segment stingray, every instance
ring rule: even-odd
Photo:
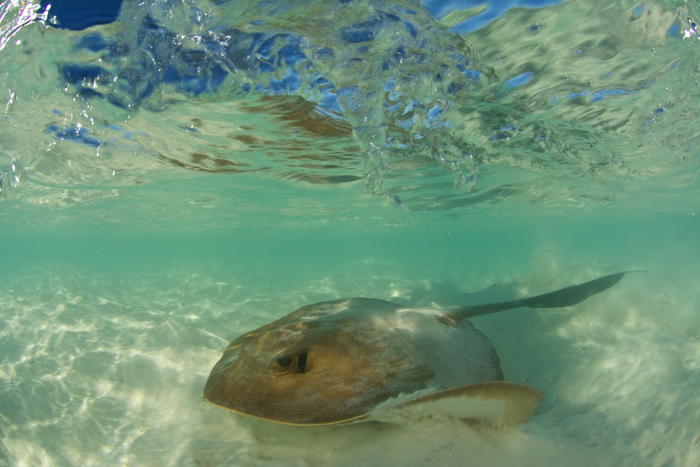
[[[615,285],[625,276],[622,272],[534,297],[504,302],[443,309],[423,308],[407,308],[392,302],[368,298],[353,298],[319,303],[302,307],[286,316],[245,334],[232,341],[211,371],[204,390],[205,401],[237,413],[281,424],[309,426],[333,425],[370,420],[390,421],[407,417],[413,418],[442,413],[493,427],[512,426],[527,421],[536,410],[544,396],[538,390],[523,384],[504,381],[499,359],[491,342],[467,318],[521,307],[538,308],[555,308],[572,306]]]

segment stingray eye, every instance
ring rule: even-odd
[[[289,357],[284,356],[286,357],[281,357],[277,359],[277,363],[280,367],[284,368],[288,367],[292,364],[293,360]]]
[[[307,361],[307,353],[305,352],[301,352],[303,353],[300,353],[297,359],[297,363],[298,371],[299,373],[303,373],[306,371]]]

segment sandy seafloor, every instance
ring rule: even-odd
[[[4,251],[1,286],[0,369],[0,466],[72,465],[283,466],[427,465],[562,466],[606,465],[693,466],[700,462],[697,388],[700,383],[700,350],[698,300],[700,269],[697,216],[685,220],[659,217],[655,222],[583,219],[522,221],[516,229],[495,221],[471,229],[439,231],[423,226],[387,228],[373,232],[299,231],[284,234],[254,230],[218,237],[163,235],[125,238],[103,232],[102,238],[27,237],[10,239],[11,249]],[[446,306],[502,300],[544,292],[628,268],[647,271],[628,275],[617,286],[570,309],[516,310],[473,319],[476,326],[491,339],[501,359],[506,380],[530,384],[547,396],[532,420],[514,429],[490,429],[443,417],[396,425],[374,422],[335,427],[303,428],[277,425],[236,415],[201,401],[204,380],[230,339],[309,303],[351,296],[377,297],[408,305]]]

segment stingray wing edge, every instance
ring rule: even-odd
[[[482,425],[498,428],[517,425],[526,422],[538,408],[544,396],[541,392],[529,386],[517,383],[498,381],[489,381],[459,386],[415,397],[386,406],[368,413],[366,419],[391,422],[407,418],[411,419],[420,418],[436,413],[442,413],[452,417],[473,421]]]

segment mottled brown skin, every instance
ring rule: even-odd
[[[415,349],[408,347],[399,352],[391,349],[401,343],[384,338],[373,329],[362,330],[366,317],[361,313],[336,313],[314,317],[323,304],[305,307],[286,317],[241,336],[230,344],[213,370],[205,389],[205,400],[235,412],[282,423],[311,425],[324,424],[357,418],[388,398],[422,389],[433,376],[432,370],[426,365],[416,365]],[[389,302],[376,301],[387,311],[402,308]],[[306,354],[306,362],[301,369],[299,363],[299,354]],[[280,358],[292,360],[289,365],[280,366]]]
[[[505,420],[525,421],[537,407],[542,395],[534,389],[506,383],[485,385],[480,383],[503,381],[503,376],[496,353],[488,339],[465,318],[521,307],[549,308],[571,306],[616,284],[625,273],[619,273],[539,296],[506,302],[449,309],[444,311],[432,309],[408,309],[394,303],[373,299],[356,298],[309,305],[265,326],[243,335],[231,342],[211,372],[204,389],[204,400],[238,413],[280,423],[296,425],[330,425],[355,421],[388,404],[396,406],[458,395],[501,399],[509,406],[522,404],[523,410],[509,409]]]

